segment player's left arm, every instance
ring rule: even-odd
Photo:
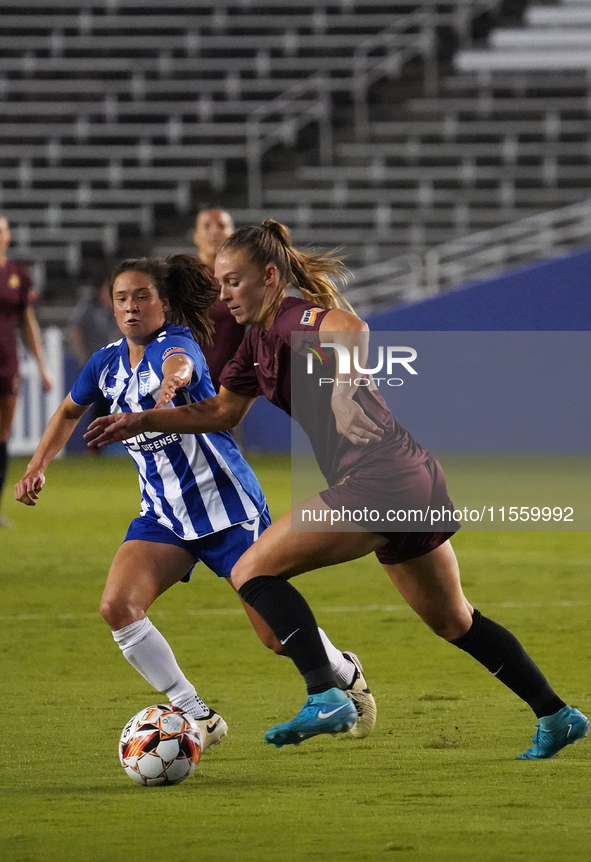
[[[187,354],[175,353],[167,358],[164,362],[162,367],[163,377],[161,385],[159,397],[154,409],[156,409],[164,407],[171,402],[179,389],[189,384],[193,374],[194,365],[192,360]]]
[[[43,352],[39,326],[32,306],[28,306],[24,311],[21,320],[21,329],[24,342],[26,346],[36,359],[41,377],[43,390],[46,392],[50,390],[54,383],[53,377],[46,363]]]
[[[352,399],[358,387],[353,384],[353,374],[345,375],[339,373],[339,363],[337,362],[331,405],[336,422],[337,431],[356,445],[366,445],[370,442],[378,442],[384,433],[364,412],[358,403]],[[328,343],[337,342],[348,349],[349,356],[353,358],[355,347],[357,350],[359,367],[365,367],[369,349],[369,326],[355,315],[343,309],[334,308],[328,311],[319,325],[320,341]]]

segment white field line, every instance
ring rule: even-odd
[[[83,613],[38,613],[6,614],[0,615],[0,621],[9,622],[20,622],[50,620],[61,621],[71,621],[99,618],[99,611]],[[395,605],[360,605],[338,606],[321,606],[313,609],[317,615],[324,613],[348,613],[352,614],[367,613],[374,613],[411,612],[407,605],[399,604]],[[514,601],[500,602],[477,602],[478,607],[512,608],[523,609],[585,607],[591,605],[591,601],[566,601],[534,602],[518,602]],[[240,607],[229,608],[189,609],[176,613],[154,610],[149,612],[149,617],[171,617],[175,616],[206,617],[237,615],[243,615],[245,611]]]

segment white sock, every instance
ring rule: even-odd
[[[320,628],[318,628],[319,633],[330,663],[332,669],[339,683],[341,689],[345,690],[350,687],[355,675],[356,667],[350,660],[345,657],[343,653],[334,646],[324,631]]]
[[[164,692],[172,704],[188,712],[196,719],[209,714],[209,709],[197,695],[194,686],[187,680],[177,663],[169,644],[148,618],[144,618],[112,633],[115,640],[129,663],[159,692]]]

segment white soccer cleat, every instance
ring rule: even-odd
[[[228,734],[228,726],[224,719],[218,714],[210,709],[209,714],[202,718],[192,720],[198,725],[201,732],[202,742],[202,752],[204,752],[213,745],[218,745]]]
[[[367,737],[375,727],[377,711],[375,700],[369,687],[363,671],[363,667],[357,655],[350,652],[343,652],[343,655],[355,665],[356,671],[351,687],[345,692],[354,704],[357,711],[357,721],[350,731],[351,735],[359,739]]]

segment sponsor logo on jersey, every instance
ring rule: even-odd
[[[175,433],[149,432],[144,432],[124,442],[125,446],[132,451],[156,452],[171,444],[181,442],[181,435]]]
[[[8,287],[15,290],[20,287],[20,278],[18,274],[14,273],[9,276],[8,282]]]
[[[175,346],[167,348],[164,353],[162,359],[165,360],[171,355],[176,354],[187,355],[186,351],[183,347],[179,346]]]
[[[139,393],[140,397],[148,395],[150,391],[150,383],[151,371],[139,371],[138,380]]]
[[[317,315],[321,312],[325,311],[326,309],[319,307],[316,307],[305,310],[302,316],[300,323],[306,325],[313,326],[315,322]]]

